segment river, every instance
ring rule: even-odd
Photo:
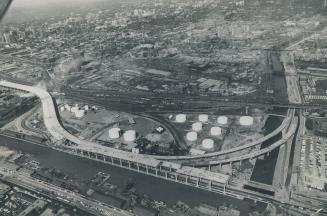
[[[259,159],[257,159],[255,165],[251,178],[252,181],[256,181],[262,183],[271,185],[272,183],[275,170],[276,162],[278,157],[279,151],[279,147],[270,152],[269,156],[265,156],[263,160]],[[279,127],[279,126],[282,122],[283,118],[274,116],[269,116],[265,124],[265,135],[269,134],[270,133],[274,130]],[[266,141],[261,145],[261,149],[265,148],[269,146],[277,141],[282,138],[282,136],[281,131],[278,135],[271,138]]]
[[[132,179],[138,192],[147,195],[153,199],[163,201],[172,207],[177,201],[182,201],[192,207],[196,206],[202,203],[208,204],[217,207],[226,204],[231,206],[241,211],[241,215],[246,215],[255,210],[262,212],[267,205],[259,203],[255,204],[251,201],[246,201],[224,196],[211,192],[199,189],[185,185],[156,178],[139,173],[131,171],[99,162],[90,160],[54,150],[47,147],[37,145],[7,137],[0,135],[1,141],[0,145],[16,151],[21,151],[32,155],[40,162],[43,167],[56,168],[78,179],[88,180],[100,171],[112,174],[111,175],[111,183],[121,187],[130,179]]]

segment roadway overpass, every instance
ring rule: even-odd
[[[79,149],[83,149],[87,151],[107,152],[107,154],[119,155],[123,159],[129,160],[130,159],[146,162],[150,165],[155,164],[154,160],[155,161],[160,160],[190,160],[215,157],[226,155],[257,146],[269,139],[275,136],[291,124],[292,120],[294,116],[294,110],[288,110],[287,116],[279,127],[271,133],[266,136],[245,145],[230,149],[226,150],[202,155],[186,156],[154,156],[133,154],[128,152],[102,146],[92,142],[86,140],[82,140],[74,136],[65,130],[60,123],[57,116],[56,107],[50,94],[46,91],[42,89],[35,87],[24,85],[14,83],[5,81],[1,81],[0,85],[11,88],[24,91],[33,93],[41,99],[45,126],[48,130],[55,140],[61,140],[66,139],[78,146]],[[255,157],[262,155],[261,151],[257,151],[249,154],[247,159]],[[228,162],[239,161],[239,157],[233,157],[228,160]],[[266,149],[268,152],[274,149]]]
[[[284,144],[293,137],[294,134],[296,130],[298,122],[297,118],[294,122],[293,120],[288,131],[283,137],[283,138],[279,140],[273,144],[268,147],[261,149],[257,151],[252,152],[248,154],[242,155],[238,157],[229,158],[227,159],[214,161],[210,161],[209,164],[210,166],[219,164],[223,164],[235,162],[240,161],[240,162],[244,160],[250,159],[261,156],[261,155],[265,155]]]
[[[91,157],[91,155],[105,159],[107,156],[112,162],[114,158],[118,158],[120,162],[121,160],[144,165],[153,168],[159,167],[163,164],[161,160],[190,160],[208,158],[220,156],[226,156],[233,153],[257,146],[269,139],[275,136],[284,130],[288,131],[289,127],[293,124],[295,109],[288,110],[287,116],[279,127],[271,133],[266,136],[245,145],[222,151],[202,155],[188,156],[155,156],[135,154],[116,149],[105,147],[95,143],[77,138],[64,129],[58,119],[56,107],[50,94],[46,91],[37,87],[28,86],[5,81],[0,81],[0,86],[33,93],[41,99],[42,104],[43,116],[45,125],[55,141],[69,140],[70,144],[65,146],[77,154],[82,154]],[[289,132],[280,140],[274,144],[266,148],[252,152],[248,154],[227,159],[210,162],[206,163],[208,166],[245,160],[260,156],[269,152],[286,142],[290,137],[293,131]],[[164,164],[168,164],[176,169],[183,169],[180,164],[171,162],[164,162]],[[227,182],[228,176],[218,175],[216,177],[221,179],[223,184]],[[211,172],[207,173],[202,170],[204,176],[206,175],[211,176]],[[209,179],[213,180],[215,179],[209,178]]]
[[[231,158],[227,160],[213,161],[204,165],[209,166],[209,170],[191,167],[172,162],[160,160],[149,155],[145,155],[135,154],[116,149],[110,148],[85,140],[79,139],[68,132],[63,128],[58,118],[55,104],[50,94],[45,90],[35,87],[23,85],[1,80],[0,87],[33,93],[40,98],[42,105],[44,119],[44,123],[54,141],[59,141],[52,146],[54,149],[86,158],[98,161],[156,177],[195,187],[230,196],[237,196],[245,197],[264,202],[274,199],[270,196],[229,185],[229,175],[210,171],[210,167],[217,164],[228,163],[250,159],[268,153],[279,146],[285,143],[293,134],[293,129],[296,122],[294,122],[294,110],[289,110],[288,114],[278,130],[273,132],[269,137],[279,133],[283,130],[288,131],[282,139],[270,146],[266,148],[252,152],[246,155]],[[259,145],[262,140],[250,144],[245,146],[247,148],[252,145]],[[244,147],[238,149],[234,149],[229,151],[238,151]]]
[[[220,186],[226,186],[230,177],[224,174],[211,172],[203,169],[183,166],[181,164],[158,160],[148,155],[135,154],[112,148],[105,147],[89,141],[79,139],[68,132],[63,128],[58,119],[55,105],[53,99],[49,93],[41,88],[23,85],[1,80],[0,85],[1,87],[32,93],[40,98],[42,105],[44,123],[47,129],[52,136],[54,141],[62,141],[64,144],[53,146],[58,150],[66,151],[76,155],[102,161],[114,165],[140,172],[143,171],[144,173],[153,175],[157,177],[168,179],[199,187],[206,187],[211,189]]]
[[[226,155],[250,148],[252,148],[262,144],[264,142],[277,135],[289,126],[292,122],[295,112],[294,108],[290,110],[288,110],[288,112],[287,116],[279,127],[269,134],[254,141],[244,145],[239,146],[234,148],[228,149],[222,151],[210,153],[202,155],[197,155],[177,156],[153,156],[154,158],[162,160],[188,160],[195,159],[208,158]]]

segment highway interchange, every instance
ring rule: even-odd
[[[288,112],[288,116],[283,122],[280,127],[268,135],[263,138],[253,142],[239,147],[207,155],[195,156],[177,156],[173,157],[167,156],[156,157],[152,156],[135,155],[135,154],[115,149],[110,149],[108,152],[108,148],[100,146],[94,143],[85,140],[81,140],[67,132],[62,126],[58,118],[56,108],[54,104],[51,96],[46,91],[36,87],[32,87],[28,86],[5,81],[0,81],[0,86],[11,88],[23,91],[27,91],[31,93],[35,94],[41,99],[44,119],[44,122],[46,127],[55,140],[59,140],[66,139],[78,145],[78,148],[84,148],[91,151],[98,151],[97,149],[103,152],[106,152],[111,155],[113,154],[125,156],[128,158],[134,159],[138,158],[137,161],[145,161],[150,160],[149,163],[153,162],[149,158],[164,160],[188,160],[199,159],[218,156],[225,155],[239,151],[256,146],[276,135],[287,127],[288,125],[293,124],[293,122],[295,111],[290,109]],[[267,153],[278,147],[286,142],[290,137],[289,132],[286,137],[280,140],[276,145],[272,145],[264,149],[254,151],[249,154],[243,155],[240,157],[232,157],[226,160],[216,161],[210,162],[210,165],[215,165],[232,162],[245,160],[254,158]]]

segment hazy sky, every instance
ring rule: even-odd
[[[47,6],[55,4],[72,4],[76,3],[77,4],[86,3],[91,4],[95,2],[104,1],[102,0],[13,0],[12,8],[19,7],[34,7],[43,6]],[[117,1],[115,0],[107,0],[105,1],[112,2]]]
[[[140,0],[14,0],[10,8],[3,21],[3,23],[14,22],[22,22],[27,21],[33,19],[42,19],[47,18],[53,16],[69,14],[72,12],[86,12],[95,8],[111,8],[122,3],[131,2],[136,2]]]

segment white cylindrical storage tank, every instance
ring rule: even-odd
[[[197,131],[197,132],[202,130],[202,123],[201,122],[197,122],[192,124],[192,129],[193,131]]]
[[[74,112],[76,117],[76,118],[80,118],[84,117],[84,113],[85,115],[84,110],[78,110]]]
[[[240,119],[240,125],[245,126],[249,126],[253,125],[254,121],[253,117],[249,116],[242,116]]]
[[[71,108],[71,112],[76,113],[79,109],[79,108],[75,106],[76,107],[73,107]]]
[[[214,141],[211,139],[204,139],[202,142],[202,148],[209,150],[207,149],[213,149],[214,147]]]
[[[224,125],[228,123],[228,117],[224,116],[219,116],[217,119],[218,124],[220,124]]]
[[[210,131],[210,134],[213,136],[220,136],[222,133],[222,129],[219,127],[212,127]]]
[[[199,121],[203,123],[208,122],[208,115],[206,114],[201,114],[201,116],[200,114],[198,118],[199,120]]]
[[[120,128],[112,128],[110,129],[109,130],[109,138],[112,139],[118,139],[120,136]]]
[[[176,122],[181,123],[187,122],[186,121],[186,115],[184,114],[180,114],[176,115]]]
[[[192,141],[192,142],[197,140],[198,135],[197,134],[196,132],[188,132],[186,136],[186,137],[188,141]]]
[[[66,104],[65,107],[66,110],[70,112],[71,110],[71,106]]]
[[[132,142],[136,140],[136,131],[134,130],[129,130],[125,132],[124,135],[124,140],[127,142]]]

